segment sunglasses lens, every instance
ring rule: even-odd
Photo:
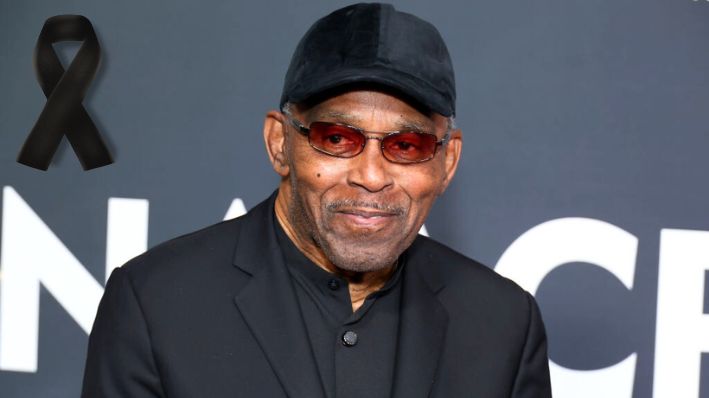
[[[385,137],[382,142],[384,154],[388,160],[400,163],[409,163],[418,162],[430,159],[435,153],[437,142],[437,137],[432,134],[413,132],[400,132],[402,133],[392,134]]]
[[[313,122],[310,126],[310,133],[309,137],[311,145],[318,149],[334,156],[347,157],[351,157],[360,153],[364,145],[365,139],[364,135],[358,131],[346,126],[334,124],[326,122]]]

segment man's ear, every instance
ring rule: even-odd
[[[263,131],[264,139],[268,155],[274,169],[281,177],[286,177],[290,172],[286,152],[286,127],[284,124],[284,116],[279,112],[274,110],[268,112],[265,117]]]
[[[451,131],[449,141],[445,146],[445,172],[444,179],[439,195],[443,193],[446,189],[455,174],[459,162],[462,149],[462,134],[461,130],[456,128]]]

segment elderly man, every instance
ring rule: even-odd
[[[316,22],[298,44],[285,80],[280,111],[267,112],[263,133],[269,158],[281,181],[276,193],[245,215],[168,241],[131,260],[111,275],[91,334],[83,391],[83,397],[296,397],[300,398],[551,397],[543,323],[534,299],[514,283],[442,245],[417,234],[436,198],[444,192],[454,175],[462,147],[461,131],[454,126],[455,98],[453,71],[446,47],[433,25],[383,4],[360,4],[338,10]]]

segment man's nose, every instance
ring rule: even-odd
[[[379,192],[394,184],[389,170],[391,163],[384,158],[381,149],[381,141],[375,137],[366,137],[368,138],[362,153],[350,159],[352,163],[348,175],[348,184],[363,188],[370,192]]]

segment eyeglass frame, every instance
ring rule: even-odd
[[[281,112],[289,121],[291,125],[295,127],[300,134],[308,138],[308,143],[312,148],[321,153],[338,158],[353,158],[363,153],[367,142],[370,140],[375,140],[380,141],[380,150],[383,158],[392,163],[397,164],[416,164],[426,162],[432,160],[438,152],[438,147],[446,145],[450,140],[450,134],[451,128],[449,127],[443,137],[439,140],[437,136],[433,133],[410,130],[400,130],[385,132],[380,132],[365,130],[361,128],[343,123],[331,122],[326,122],[335,125],[349,128],[358,132],[365,137],[364,143],[360,147],[360,151],[351,156],[343,156],[331,153],[324,150],[313,145],[310,139],[310,133],[311,129],[296,119],[286,110],[282,108]],[[391,160],[385,154],[383,140],[389,136],[412,132],[419,134],[433,135],[436,139],[434,150],[430,157],[421,160],[404,162],[399,162]],[[386,134],[380,137],[371,136],[365,133],[373,134]]]

